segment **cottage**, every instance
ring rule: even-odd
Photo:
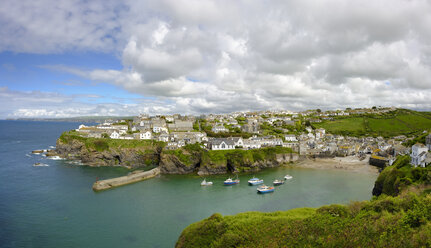
[[[113,139],[119,139],[120,137],[120,133],[116,131],[114,131],[110,134],[110,138]]]
[[[139,135],[139,139],[144,140],[148,140],[152,139],[152,133],[149,131],[145,131],[147,132],[141,132]]]
[[[320,128],[316,130],[316,139],[323,139],[325,136],[325,129],[321,128]]]
[[[230,139],[221,138],[219,139],[214,139],[209,141],[209,145],[211,150],[226,150],[235,149],[235,143],[234,141]]]
[[[294,142],[298,141],[295,135],[293,134],[289,134],[285,135],[285,141],[290,142]]]
[[[261,147],[261,143],[258,141],[253,140],[249,139],[247,139],[243,141],[243,148],[248,149],[260,149]]]
[[[231,139],[234,143],[236,148],[237,147],[243,147],[244,145],[244,143],[242,137],[230,137],[232,138],[228,138]]]
[[[193,122],[191,121],[187,121],[175,120],[175,123],[169,123],[168,126],[169,130],[176,131],[189,131],[193,130]]]
[[[212,128],[212,132],[217,133],[222,132],[226,132],[230,131],[223,126],[223,125],[216,125]]]
[[[411,160],[411,164],[412,164],[416,167],[418,166],[425,167],[426,164],[425,161],[427,155],[428,149],[429,148],[420,143],[416,143],[416,144],[412,146]]]
[[[426,145],[429,151],[430,149],[431,151],[431,134],[429,134],[426,138]]]

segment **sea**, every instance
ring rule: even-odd
[[[223,186],[223,182],[229,175],[208,176],[205,180],[214,182],[212,186],[199,186],[203,178],[196,175],[162,175],[149,180],[101,192],[93,192],[92,185],[96,180],[126,175],[129,171],[121,167],[107,168],[94,168],[64,160],[51,160],[41,155],[30,153],[38,149],[52,149],[62,132],[77,128],[80,123],[66,122],[9,121],[4,119],[0,124],[0,247],[104,247],[174,247],[177,239],[184,228],[213,214],[231,215],[247,211],[258,211],[267,212],[285,210],[302,207],[315,207],[335,203],[346,204],[352,201],[368,200],[372,197],[371,192],[377,175],[337,170],[322,170],[287,167],[268,169],[258,173],[239,175],[240,185]],[[263,179],[269,185],[275,179],[281,179],[287,174],[294,176],[283,185],[276,187],[275,192],[263,195],[257,194],[256,186],[247,186],[247,180],[255,176]]]

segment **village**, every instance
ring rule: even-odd
[[[210,150],[257,149],[278,146],[290,148],[301,156],[311,158],[322,157],[335,157],[356,156],[361,160],[368,158],[370,163],[379,167],[392,164],[398,155],[410,155],[412,165],[424,167],[431,163],[431,134],[427,134],[425,144],[417,143],[410,147],[404,145],[406,141],[414,139],[403,135],[387,138],[370,136],[364,137],[353,137],[328,133],[324,128],[313,128],[313,123],[318,123],[322,121],[329,121],[335,117],[372,113],[377,114],[387,113],[394,110],[394,108],[373,108],[367,109],[347,109],[343,111],[330,111],[310,110],[302,112],[280,111],[238,112],[227,114],[212,114],[199,116],[163,115],[150,116],[146,114],[142,114],[133,118],[114,121],[109,119],[99,125],[91,126],[81,125],[75,130],[80,136],[94,138],[102,138],[132,140],[152,140],[166,143],[165,149],[175,150],[190,144],[200,143],[203,148]]]

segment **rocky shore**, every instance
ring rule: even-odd
[[[256,172],[262,169],[267,168],[277,167],[287,163],[297,161],[299,158],[298,154],[284,148],[265,148],[254,150],[208,151],[197,146],[181,148],[177,150],[167,150],[157,143],[150,143],[145,146],[128,147],[116,144],[113,146],[105,145],[103,139],[89,141],[88,139],[71,138],[65,139],[61,138],[57,140],[55,153],[62,158],[73,160],[78,160],[87,165],[95,167],[106,166],[121,166],[132,169],[136,169],[148,166],[157,166],[162,174],[186,174],[195,173],[202,175],[248,172]]]

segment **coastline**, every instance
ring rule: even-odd
[[[327,158],[323,158],[307,159],[293,163],[292,167],[308,168],[315,169],[327,169],[346,170],[359,173],[365,173],[378,174],[378,168],[369,164],[369,154],[365,159],[361,161],[358,157],[354,156],[341,157]]]

